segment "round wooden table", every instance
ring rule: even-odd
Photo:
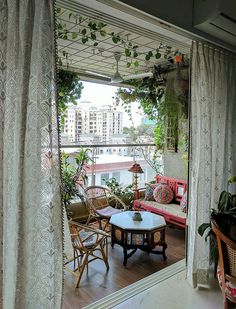
[[[123,265],[126,266],[128,258],[132,256],[138,248],[149,253],[160,254],[162,255],[164,260],[166,260],[165,249],[166,251],[167,245],[165,242],[165,233],[166,223],[164,217],[149,212],[141,211],[140,212],[143,221],[134,221],[133,218],[135,211],[124,211],[126,212],[119,213],[112,216],[110,220],[111,228],[111,245],[113,249],[114,244],[118,244],[123,247],[124,257]],[[157,250],[156,247],[161,246],[163,250]],[[129,254],[128,250],[132,250]]]

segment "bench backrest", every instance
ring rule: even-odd
[[[173,191],[174,193],[174,198],[176,202],[180,203],[181,200],[183,195],[186,191],[187,189],[187,182],[186,180],[182,180],[166,176],[161,175],[157,175],[156,178],[156,182],[159,183],[167,184]]]

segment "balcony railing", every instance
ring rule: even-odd
[[[145,173],[139,175],[139,187],[143,187],[145,183],[155,179],[153,178],[158,172],[150,166],[156,148],[155,144],[145,143],[141,144],[114,144],[80,145],[61,145],[61,151],[68,154],[73,163],[76,155],[81,148],[91,149],[91,158],[93,159],[93,163],[88,166],[88,185],[104,185],[104,179],[109,179],[113,177],[121,184],[125,186],[133,183],[133,174],[127,170],[132,166],[134,162],[139,163]],[[162,172],[163,167],[162,164],[162,158],[160,154],[156,160],[160,166],[159,172]]]

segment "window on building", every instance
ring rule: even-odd
[[[112,178],[114,178],[118,181],[116,182],[120,182],[120,172],[113,172],[112,174]]]
[[[101,185],[105,185],[105,180],[108,180],[109,178],[109,173],[105,173],[101,174],[101,180],[100,178]]]

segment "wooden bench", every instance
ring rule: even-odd
[[[180,202],[184,193],[186,192],[187,188],[187,181],[160,175],[156,175],[156,183],[163,183],[168,185],[172,189],[174,193],[174,198],[170,204],[161,204],[155,201],[144,200],[145,194],[145,188],[139,189],[135,191],[136,197],[134,204],[134,210],[144,210],[164,216],[167,223],[173,225],[177,226],[181,228],[186,228],[186,213],[183,212],[180,206]]]

